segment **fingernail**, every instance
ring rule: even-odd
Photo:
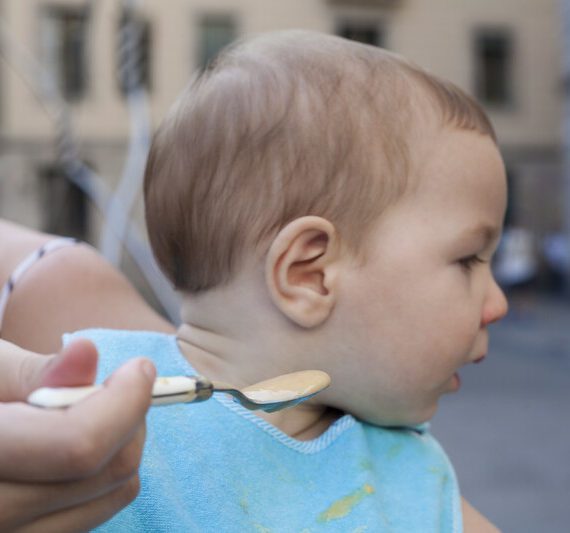
[[[156,376],[156,371],[155,367],[152,362],[148,360],[144,360],[141,364],[141,367],[144,373],[150,381],[154,381],[154,380]]]

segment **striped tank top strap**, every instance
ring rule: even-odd
[[[79,244],[81,242],[72,238],[57,238],[46,243],[26,257],[14,270],[0,291],[0,336],[1,334],[5,311],[10,297],[15,287],[24,274],[37,262],[43,257],[49,253],[58,249]]]

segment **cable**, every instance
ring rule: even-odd
[[[113,264],[119,267],[122,251],[122,242],[125,237],[131,214],[137,195],[141,188],[146,160],[150,145],[150,124],[147,95],[143,85],[141,70],[142,28],[135,17],[138,0],[123,0],[124,23],[121,23],[119,33],[119,81],[125,86],[130,122],[130,140],[122,176],[108,205],[107,214],[101,241],[101,252]]]
[[[0,53],[9,65],[23,80],[55,125],[56,147],[57,153],[66,177],[83,191],[94,204],[98,210],[108,217],[107,227],[112,228],[117,225],[122,234],[114,237],[124,242],[127,250],[146,279],[155,295],[172,322],[176,324],[180,323],[179,312],[179,298],[160,271],[148,246],[135,227],[117,216],[118,208],[111,208],[111,194],[109,188],[101,177],[81,161],[72,128],[69,110],[53,78],[34,58],[27,50],[16,41],[4,20],[0,19]],[[92,15],[93,0],[87,0],[87,14]],[[132,151],[131,158],[140,152]],[[129,108],[131,112],[139,106]]]

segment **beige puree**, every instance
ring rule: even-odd
[[[254,401],[264,403],[269,403],[279,401],[287,401],[313,394],[327,387],[330,383],[330,378],[328,374],[324,372],[315,370],[297,372],[275,377],[241,389],[241,392]]]

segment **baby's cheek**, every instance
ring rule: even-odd
[[[466,301],[458,305],[449,306],[449,309],[441,311],[440,315],[442,318],[439,325],[439,334],[446,337],[451,342],[455,344],[461,344],[473,338],[477,334],[481,320],[480,314]]]
[[[465,357],[470,351],[475,339],[472,328],[463,324],[455,323],[451,326],[432,330],[424,339],[421,355],[416,361],[418,369],[421,371],[422,377],[426,383],[440,380],[449,374],[453,374],[457,367],[461,365]]]

